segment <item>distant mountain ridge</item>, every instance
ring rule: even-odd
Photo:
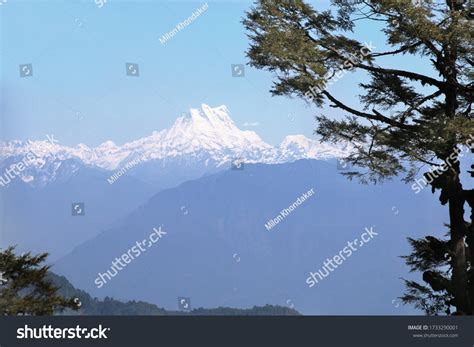
[[[28,153],[34,153],[36,159],[32,161],[27,169],[19,175],[22,180],[33,185],[43,185],[56,178],[58,170],[73,172],[78,168],[73,167],[66,170],[62,167],[64,162],[71,159],[81,162],[85,165],[105,170],[118,170],[134,159],[140,158],[142,164],[157,162],[160,168],[170,164],[174,166],[178,165],[187,169],[197,163],[208,168],[207,172],[225,165],[236,159],[241,159],[247,163],[257,163],[274,164],[295,161],[301,159],[326,159],[346,156],[350,148],[333,146],[309,139],[302,135],[288,135],[278,148],[263,141],[254,131],[240,130],[231,118],[227,107],[223,105],[215,108],[202,104],[200,109],[191,108],[187,115],[177,118],[173,126],[137,140],[118,146],[112,141],[107,141],[93,149],[82,143],[74,147],[64,146],[51,141],[13,141],[0,143],[0,160],[3,165],[17,162]],[[202,175],[201,167],[199,171]]]
[[[124,300],[139,300],[156,303],[166,309],[175,309],[178,296],[190,297],[193,304],[208,308],[223,306],[242,308],[268,304],[293,307],[303,314],[411,314],[414,310],[394,306],[393,302],[403,291],[404,284],[400,277],[410,276],[400,256],[408,253],[407,236],[418,237],[446,221],[446,213],[434,200],[428,190],[415,196],[409,186],[398,180],[375,186],[366,186],[347,180],[333,161],[300,160],[295,162],[272,165],[264,164],[247,164],[240,170],[226,170],[186,182],[176,187],[159,191],[120,222],[78,246],[67,255],[54,262],[53,271],[66,277],[75,285],[100,298],[108,296]],[[379,236],[312,289],[306,281],[310,272],[317,271],[323,263],[372,226]],[[140,240],[145,240],[156,226],[161,226],[167,234],[154,246],[119,272],[110,271],[111,279],[99,289],[96,279],[111,270],[111,262]],[[264,225],[292,206],[309,189],[315,192],[270,230]]]

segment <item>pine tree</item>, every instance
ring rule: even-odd
[[[341,143],[351,142],[356,150],[345,160],[355,168],[346,174],[351,178],[357,178],[364,183],[377,183],[396,176],[403,176],[406,182],[413,182],[420,169],[435,168],[425,174],[426,181],[434,193],[439,193],[440,204],[447,205],[449,212],[449,246],[453,304],[457,314],[474,314],[474,279],[470,259],[474,259],[474,190],[464,189],[461,180],[460,158],[462,145],[472,145],[474,137],[474,125],[472,107],[474,88],[474,27],[472,2],[461,0],[432,1],[396,0],[370,1],[332,0],[331,10],[319,11],[302,0],[260,0],[246,15],[243,21],[250,39],[250,47],[247,53],[251,66],[275,73],[275,82],[271,91],[273,95],[298,96],[319,107],[328,104],[347,113],[344,119],[336,120],[324,115],[316,117],[318,124],[316,131],[324,142]],[[370,78],[369,82],[359,84],[360,107],[350,105],[326,87],[349,71],[365,72]],[[382,26],[390,50],[378,51],[354,38],[353,32],[356,24],[364,21],[377,27]],[[401,69],[396,66],[385,66],[387,57],[411,57],[413,64],[412,69]],[[423,65],[430,65],[434,73],[427,75],[416,69]],[[470,221],[465,220],[465,205],[471,209]]]
[[[418,271],[423,273],[422,278],[426,285],[410,280],[405,280],[407,291],[401,298],[405,304],[412,304],[417,308],[422,310],[428,315],[437,315],[441,313],[451,314],[451,307],[454,306],[454,284],[452,276],[452,268],[450,265],[451,258],[450,251],[451,248],[448,240],[441,239],[431,236],[427,236],[422,239],[408,239],[413,252],[408,256],[403,256],[412,273]]]
[[[50,315],[60,312],[66,308],[74,309],[78,309],[78,303],[74,298],[68,299],[62,297],[57,294],[58,288],[54,286],[47,277],[50,266],[41,265],[46,259],[49,254],[46,253],[34,256],[28,253],[17,256],[14,252],[14,248],[10,246],[7,250],[0,252],[0,314],[5,315]]]

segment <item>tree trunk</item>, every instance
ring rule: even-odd
[[[459,162],[450,171],[456,173],[449,176],[448,188],[449,192],[449,208],[451,235],[452,258],[451,265],[452,265],[455,303],[458,314],[472,314],[472,310],[469,295],[466,255],[465,238],[467,234],[467,227],[464,220],[464,201],[462,187],[459,178]]]
[[[471,305],[471,314],[474,314],[474,189],[469,191],[464,191],[467,197],[466,199],[468,203],[471,210],[470,220],[470,224],[467,233],[466,241],[469,251],[470,260],[471,268],[470,272],[468,274],[469,285],[468,285],[470,301]]]
[[[474,302],[474,271],[472,267],[474,267],[474,228],[473,226],[474,222],[471,218],[471,226],[469,231],[468,232],[468,236],[466,240],[469,250],[471,262],[471,270],[470,275],[468,274],[469,285],[468,286],[470,300],[471,308],[471,314],[474,314],[474,306],[473,308]]]

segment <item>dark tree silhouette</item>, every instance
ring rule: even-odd
[[[449,241],[436,238],[432,236],[427,236],[422,239],[408,239],[413,252],[408,256],[403,256],[407,264],[412,272],[418,271],[423,273],[422,279],[427,285],[421,284],[415,281],[405,280],[407,291],[401,298],[405,304],[412,304],[417,308],[422,310],[428,315],[437,315],[441,313],[451,314],[451,307],[454,306],[454,285],[450,263],[451,258]]]
[[[462,0],[432,1],[391,0],[375,1],[332,0],[331,10],[319,11],[302,0],[264,0],[256,2],[243,21],[250,39],[250,47],[247,54],[252,66],[275,73],[275,81],[271,92],[275,95],[298,96],[321,108],[325,103],[348,114],[344,120],[335,120],[323,115],[317,117],[318,127],[316,131],[325,142],[351,142],[356,149],[346,160],[356,168],[346,174],[351,178],[358,178],[363,182],[379,182],[394,176],[403,175],[407,182],[412,182],[422,166],[430,165],[436,169],[425,177],[433,192],[440,192],[439,199],[442,205],[447,205],[449,210],[449,247],[453,304],[458,314],[473,314],[474,295],[473,270],[469,259],[473,259],[474,245],[474,190],[464,189],[461,181],[460,148],[474,139],[474,125],[472,107],[474,88],[474,27],[470,2]],[[360,83],[358,92],[362,107],[353,106],[327,89],[328,83],[350,69],[365,72],[370,78],[369,83]],[[365,20],[377,27],[382,26],[389,47],[387,51],[370,50],[352,34],[355,24]],[[412,69],[401,69],[396,66],[382,66],[381,59],[388,57],[412,57]],[[423,65],[431,65],[433,73],[428,75],[416,70]],[[465,220],[465,206],[471,209],[470,221]]]
[[[0,314],[5,315],[51,315],[62,311],[67,308],[74,309],[78,309],[78,302],[73,298],[67,299],[57,294],[58,288],[54,286],[47,277],[49,269],[48,266],[41,265],[46,259],[48,255],[47,253],[34,256],[28,253],[19,256],[15,254],[13,246],[0,253]]]

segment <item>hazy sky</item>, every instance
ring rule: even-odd
[[[81,142],[93,147],[109,139],[120,144],[171,126],[175,119],[190,108],[206,103],[212,106],[227,105],[234,120],[240,128],[254,130],[267,142],[277,144],[288,134],[304,134],[311,138],[315,126],[314,115],[323,111],[309,106],[301,100],[284,97],[271,97],[268,91],[272,82],[272,74],[245,66],[245,77],[232,77],[231,64],[246,64],[245,52],[249,44],[241,20],[252,1],[209,1],[208,10],[163,45],[158,39],[203,5],[206,1],[127,1],[109,0],[101,6],[100,0],[64,1],[29,1],[9,0],[0,7],[1,17],[2,61],[1,66],[2,88],[2,132],[4,139],[45,139],[46,134],[54,134],[61,144],[75,145]],[[349,103],[355,105],[354,92],[363,75],[351,72],[329,88]],[[372,23],[359,27],[354,35],[361,41],[372,41],[377,48],[384,49],[384,37],[379,28]],[[429,69],[417,57],[408,61],[395,61],[397,67]],[[125,63],[139,64],[139,77],[126,76]],[[32,77],[20,77],[19,64],[32,64]],[[311,1],[319,9],[327,8],[329,1]],[[332,109],[326,109],[325,114],[338,114]],[[243,126],[247,122],[253,126]]]

